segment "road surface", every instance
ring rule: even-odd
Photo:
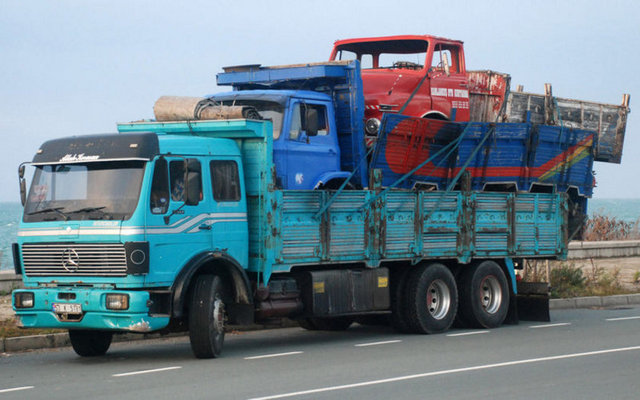
[[[356,325],[344,332],[311,332],[296,328],[228,334],[222,357],[214,360],[194,360],[186,337],[140,342],[114,344],[105,358],[78,358],[70,348],[0,355],[0,399],[312,399],[582,399],[639,399],[640,394],[640,308],[628,307],[608,310],[553,310],[551,323],[524,322],[492,330],[454,330],[438,335],[401,335],[386,327],[367,327]]]

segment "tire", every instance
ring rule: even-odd
[[[495,328],[503,324],[508,312],[510,294],[506,277],[501,267],[493,261],[487,260],[474,265],[461,272],[460,281],[460,320],[464,326],[475,328]]]
[[[72,346],[74,350],[79,356],[86,357],[103,356],[108,350],[112,341],[113,333],[109,331],[79,330],[69,330],[69,335]]]
[[[225,335],[224,328],[226,318],[224,298],[225,300],[225,294],[221,278],[215,275],[202,275],[197,278],[191,295],[189,313],[189,335],[192,350],[196,358],[214,358],[219,356],[222,350]]]
[[[409,272],[409,268],[403,268],[392,272],[391,281],[391,312],[392,310],[391,319],[391,324],[394,329],[402,333],[411,333],[412,331],[411,327],[408,321],[407,309],[404,303],[404,293]]]
[[[309,318],[309,320],[313,326],[315,326],[315,330],[330,331],[342,331],[347,329],[350,327],[354,320],[352,317],[335,317],[317,318]]]
[[[417,267],[409,274],[404,295],[407,314],[407,321],[413,333],[430,334],[444,332],[450,328],[456,316],[458,301],[457,287],[454,276],[446,266],[438,263],[434,263]]]

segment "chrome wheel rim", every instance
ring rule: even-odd
[[[440,280],[434,280],[429,286],[427,290],[427,308],[432,318],[439,320],[443,319],[448,314],[451,303],[451,291],[444,281]]]
[[[502,289],[499,281],[494,275],[488,275],[481,282],[480,288],[481,304],[483,309],[489,314],[495,314],[499,309],[502,303]]]

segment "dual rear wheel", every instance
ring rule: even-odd
[[[501,325],[505,319],[508,311],[510,294],[506,277],[501,267],[493,261],[487,260],[468,266],[463,266],[457,280],[450,269],[439,263],[424,264],[410,269],[395,271],[391,285],[392,324],[398,331],[425,334],[439,333],[448,330],[456,320],[461,327],[486,328],[493,328]]]

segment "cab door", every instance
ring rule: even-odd
[[[242,166],[235,158],[221,158],[208,161],[209,168],[207,190],[211,192],[210,211],[206,223],[210,225],[212,234],[211,241],[212,250],[221,252],[238,263],[244,268],[248,267],[249,242],[248,233],[247,207],[244,195],[244,184]]]
[[[323,103],[297,99],[293,98],[289,107],[288,120],[284,127],[286,145],[286,189],[313,189],[322,173],[340,170],[340,156],[336,133],[331,131],[333,117],[333,110]],[[313,132],[308,129],[309,121],[309,115],[313,115],[317,120],[317,131]]]
[[[208,223],[208,211],[211,200],[203,189],[202,180],[203,163],[201,159],[181,157],[161,157],[155,161],[146,216],[145,235],[150,247],[150,270],[147,278],[149,283],[170,285],[178,272],[190,258],[211,248],[212,234],[211,227]],[[189,185],[195,194],[189,203],[186,190]]]
[[[457,44],[436,43],[434,47],[431,60],[430,85],[430,91],[432,102],[432,111],[439,115],[430,115],[429,117],[435,118],[444,117],[449,120],[462,121],[469,121],[469,93],[468,82],[462,54],[462,48]]]

